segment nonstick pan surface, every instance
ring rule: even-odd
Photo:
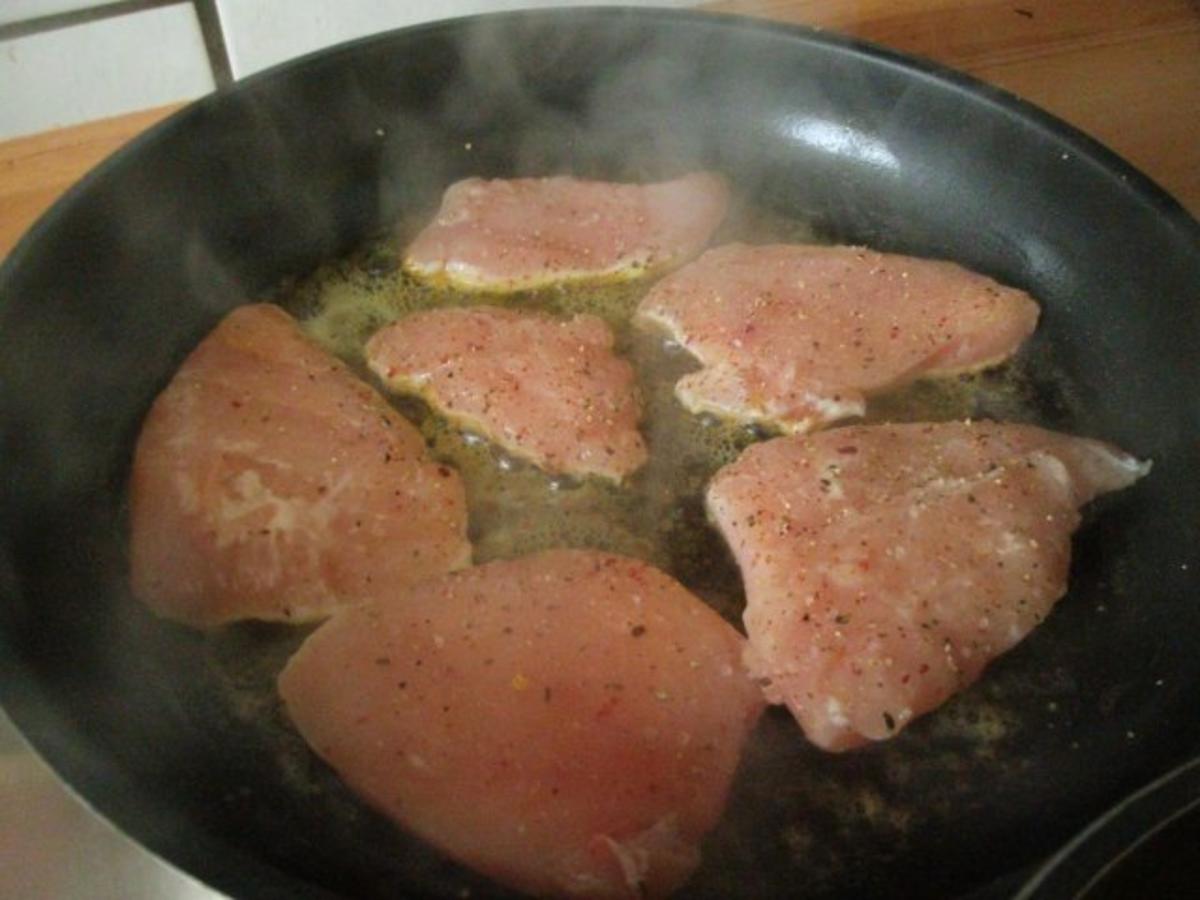
[[[647,180],[705,166],[728,174],[739,191],[772,210],[809,220],[824,238],[956,261],[1033,292],[1045,310],[1027,354],[1039,424],[1110,440],[1155,462],[1150,477],[1093,505],[1076,537],[1070,592],[1047,622],[961,698],[880,746],[833,757],[809,747],[786,712],[766,715],[747,752],[725,819],[705,846],[705,863],[681,896],[703,898],[996,896],[1115,800],[1200,750],[1200,477],[1200,226],[1154,184],[1092,141],[1022,102],[969,79],[865,45],[785,26],[679,12],[611,9],[500,15],[447,22],[380,35],[285,65],[192,105],[99,167],[37,224],[0,270],[0,701],[37,749],[84,798],[147,847],[226,893],[243,898],[508,896],[396,830],[357,802],[292,733],[271,694],[270,679],[301,635],[253,624],[206,635],[156,620],[128,594],[124,491],[139,420],[180,361],[221,315],[379,234],[397,219],[429,208],[456,177],[560,173]]]

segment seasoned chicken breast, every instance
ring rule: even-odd
[[[787,704],[812,742],[831,751],[889,737],[976,680],[989,662],[1028,635],[1066,591],[1071,535],[1079,523],[1078,508],[1098,494],[1130,486],[1150,468],[1109,445],[1022,425],[949,423],[845,427],[806,437],[785,437],[754,445],[714,477],[707,491],[708,511],[732,549],[745,579],[750,668],[763,680],[770,701]]]
[[[593,279],[629,279],[676,265],[700,252],[724,217],[730,200],[728,187],[722,177],[701,171],[662,183],[641,185],[582,180],[567,176],[502,180],[467,179],[449,186],[434,220],[418,234],[405,253],[404,268],[420,278],[447,281],[460,288],[488,291],[516,291],[562,282]]]
[[[625,898],[662,897],[684,882],[699,862],[701,840],[720,817],[743,744],[763,708],[761,693],[742,667],[743,637],[673,579],[641,561],[592,551],[556,550],[473,568],[397,592],[383,603],[341,611],[308,639],[281,674],[278,685],[289,714],[312,748],[373,806],[458,860],[513,888],[548,897]]]
[[[151,408],[138,439],[131,477],[131,579],[134,593],[160,615],[197,626],[213,626],[240,619],[303,621],[321,618],[335,609],[468,564],[465,493],[456,471],[427,459],[421,434],[343,365],[307,340],[287,312],[266,304],[237,308],[193,351]]]
[[[864,412],[867,398],[918,378],[959,373],[993,365],[1009,357],[1035,328],[1039,307],[1028,295],[950,263],[879,253],[864,248],[797,245],[750,246],[734,244],[713,249],[657,284],[639,305],[637,320],[664,328],[704,366],[679,380],[675,392],[686,408],[740,421],[769,423],[791,433],[804,433]]]
[[[366,354],[369,366],[391,390],[421,395],[441,414],[487,436],[502,447],[550,472],[600,476],[618,482],[645,463],[647,451],[637,426],[641,410],[632,367],[613,353],[613,334],[601,319],[583,314],[566,321],[539,314],[490,307],[441,309],[409,316],[381,329],[367,342]]]

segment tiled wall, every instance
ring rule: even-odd
[[[603,4],[607,0],[0,0],[0,140],[196,97],[229,79],[241,77],[311,50],[378,31],[435,19],[504,9]],[[693,6],[700,0],[623,0],[624,5]]]

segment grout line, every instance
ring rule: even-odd
[[[52,14],[6,24],[0,26],[0,41],[9,40],[61,29],[124,15],[184,3],[188,0],[120,0],[104,5]]]
[[[235,81],[232,66],[216,0],[192,0],[204,42],[206,52],[215,83],[218,88],[230,85]]]

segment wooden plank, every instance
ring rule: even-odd
[[[771,18],[835,30],[943,63],[1004,88],[1044,108],[1104,143],[1157,181],[1195,215],[1200,215],[1200,2],[1191,0],[858,0],[721,0],[703,6],[710,10]]]
[[[1154,179],[1194,215],[1200,217],[1200,28],[1188,33],[1159,33],[1135,44],[1114,44],[1097,50],[1079,48],[1058,53],[1053,57],[990,64],[979,70],[980,76],[1038,104],[1087,132]],[[1190,72],[1185,73],[1184,62],[1191,64]]]
[[[1139,39],[1144,34],[1164,30],[1195,29],[1200,23],[1200,10],[1193,0],[1143,0],[1134,4],[1124,0],[855,0],[719,0],[703,4],[701,8],[796,22],[840,31],[959,66],[980,64],[996,54],[1036,55],[1062,47],[1074,47]]]

